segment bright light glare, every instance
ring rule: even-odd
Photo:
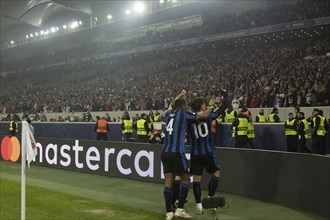
[[[125,13],[127,15],[131,14],[130,10],[126,10]]]
[[[163,4],[164,2],[164,0],[160,0],[160,3]]]
[[[43,35],[44,35],[44,31],[40,31],[40,34]]]
[[[112,15],[110,14],[106,17],[110,20],[112,19]]]
[[[35,32],[35,36],[38,36],[38,34],[39,33]]]
[[[82,25],[82,21],[80,19],[79,24],[80,25]]]
[[[56,28],[54,27],[52,27],[51,30],[52,33],[56,32]]]
[[[67,29],[67,25],[63,25],[63,29]]]
[[[31,39],[33,36],[32,32],[30,35]]]
[[[9,42],[13,45],[14,43],[13,39],[12,41]]]
[[[27,34],[26,36],[27,40],[29,37]]]
[[[143,13],[145,9],[145,5],[141,2],[137,2],[134,6],[134,11],[138,13]]]
[[[76,21],[72,23],[70,27],[72,28],[70,29],[73,29],[77,27],[78,27],[78,22]]]

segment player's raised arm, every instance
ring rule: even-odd
[[[174,102],[178,99],[186,94],[186,91],[184,90],[182,90],[171,102],[169,105],[168,109],[164,112],[161,114],[160,113],[160,118],[162,118],[162,116],[173,109]]]
[[[178,99],[185,95],[186,95],[186,91],[184,90],[182,90],[171,102],[167,110],[168,111],[172,110],[173,108],[174,102]]]
[[[196,116],[196,120],[206,120],[209,116],[213,110],[211,107],[207,107],[207,110],[202,112],[198,112]]]

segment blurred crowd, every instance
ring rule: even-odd
[[[330,51],[330,45],[328,40],[294,40],[269,43],[251,42],[244,45],[237,45],[234,41],[220,42],[216,44],[198,45],[166,51],[158,51],[115,59],[89,62],[50,69],[17,74],[8,74],[3,80],[3,88],[0,97],[0,113],[24,113],[110,111],[153,110],[166,109],[177,92],[185,88],[188,92],[187,97],[189,101],[197,96],[207,97],[211,103],[219,97],[225,95],[229,103],[236,99],[239,107],[245,106],[249,108],[262,107],[320,106],[329,105],[330,71],[330,58],[324,55]],[[309,59],[304,58],[312,52],[319,55]]]
[[[330,46],[328,31],[325,36],[315,36],[307,39],[293,35],[278,36],[271,39],[264,36],[254,36],[242,39],[236,39],[149,52],[141,54],[130,55],[104,60],[90,60],[78,63],[41,69],[28,69],[24,72],[8,74],[1,77],[0,112],[5,114],[12,113],[36,114],[40,117],[47,112],[83,112],[87,115],[92,111],[113,111],[156,110],[167,109],[173,97],[182,89],[188,90],[187,97],[188,101],[198,96],[207,97],[210,105],[222,96],[226,102],[231,103],[237,108],[243,106],[247,108],[268,107],[323,106],[329,105],[330,99]],[[277,11],[259,10],[252,10],[230,19],[218,20],[218,26],[224,28],[215,32],[233,31],[225,28],[227,23],[237,24],[228,26],[241,29],[329,15],[329,1],[307,1],[284,7]],[[67,57],[61,54],[62,59],[72,58],[76,52]],[[59,118],[58,121],[72,120],[67,118]],[[86,50],[86,55],[94,51]],[[214,32],[202,30],[207,34]],[[276,13],[273,18],[270,13]],[[258,18],[253,21],[253,16]],[[139,45],[144,45],[139,40]],[[288,17],[281,15],[285,13]]]

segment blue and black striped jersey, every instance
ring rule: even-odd
[[[211,133],[212,120],[214,120],[220,115],[216,112],[212,112],[208,118],[207,120],[203,121],[194,122],[190,124],[189,123],[188,129],[189,135],[189,139],[191,154],[196,156],[199,155],[205,155],[209,153],[213,153],[215,148],[213,137]]]
[[[165,133],[165,138],[163,144],[163,152],[172,152],[185,153],[185,135],[189,120],[190,121],[195,121],[196,117],[196,113],[191,112],[183,110],[173,110],[166,113],[166,114],[162,116],[162,121],[166,122]]]

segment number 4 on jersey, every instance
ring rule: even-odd
[[[169,135],[172,135],[173,130],[173,126],[174,118],[172,118],[169,122],[166,128],[167,132],[168,130]]]

